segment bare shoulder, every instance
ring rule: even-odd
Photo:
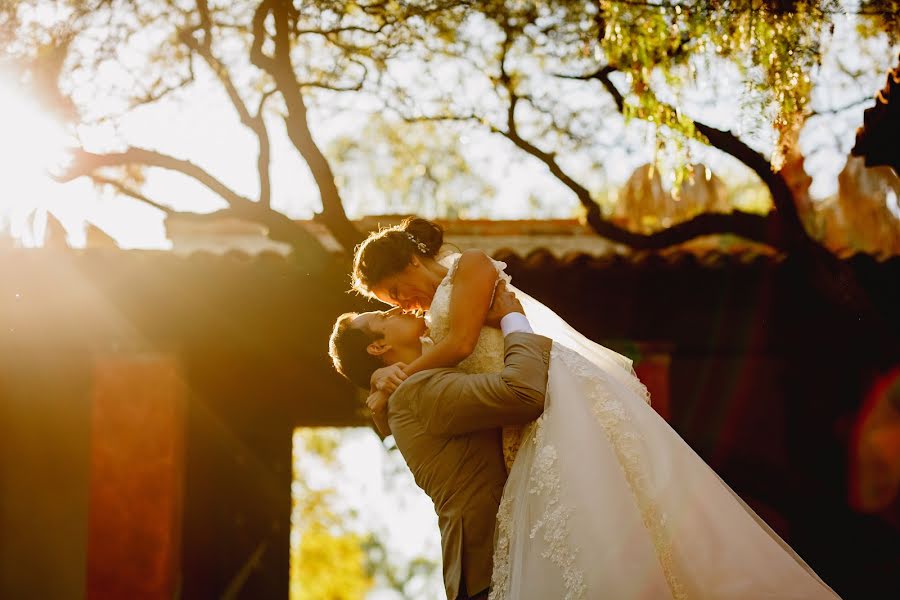
[[[457,273],[462,273],[464,278],[475,277],[487,277],[496,278],[497,271],[492,260],[484,251],[476,249],[470,249],[463,252],[458,260],[457,269]]]

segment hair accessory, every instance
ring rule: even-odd
[[[418,249],[422,254],[428,254],[428,248],[426,244],[417,240],[411,233],[405,233],[409,239]]]

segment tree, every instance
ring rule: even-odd
[[[463,74],[433,91],[424,104],[441,108],[404,112],[405,119],[473,122],[488,128],[540,162],[576,195],[595,231],[613,240],[637,248],[660,248],[709,233],[734,233],[788,252],[811,244],[799,218],[793,182],[780,170],[785,161],[801,162],[796,137],[806,120],[817,116],[810,106],[811,74],[821,59],[837,7],[835,2],[654,2],[605,0],[600,2],[482,2],[436,39],[446,43],[422,58],[452,57]],[[604,126],[614,120],[610,108],[629,120],[640,119],[652,124],[658,153],[674,148],[682,166],[673,170],[675,190],[690,172],[688,157],[693,140],[708,144],[736,159],[757,176],[769,191],[775,210],[767,215],[737,212],[726,215],[707,212],[656,232],[643,234],[619,227],[606,218],[589,190],[565,164],[565,155],[592,153]],[[713,84],[711,65],[739,70],[747,93],[759,101],[754,118],[776,137],[770,157],[734,133],[692,118],[676,100],[700,85]],[[457,93],[461,81],[481,79],[487,93],[468,99]]]
[[[353,600],[363,597],[373,584],[372,578],[367,571],[363,535],[347,530],[340,515],[335,512],[333,498],[335,490],[311,485],[300,464],[300,457],[307,453],[329,466],[334,465],[338,439],[332,434],[307,430],[294,434],[295,473],[293,487],[294,505],[292,517],[291,600],[312,600],[318,598]]]
[[[305,232],[271,207],[269,136],[272,115],[280,113],[287,135],[311,171],[323,203],[319,217],[348,251],[361,237],[347,217],[333,164],[312,136],[310,110],[324,108],[335,114],[390,114],[406,121],[441,122],[448,127],[473,126],[492,132],[541,165],[579,200],[587,221],[600,235],[634,248],[661,248],[707,234],[729,233],[767,244],[783,252],[816,252],[797,209],[804,192],[790,174],[803,175],[797,135],[806,122],[839,109],[812,106],[817,66],[822,61],[840,8],[836,0],[754,0],[675,2],[660,0],[565,0],[469,2],[465,0],[374,1],[370,2],[261,0],[222,4],[168,0],[145,3],[99,0],[88,3],[71,1],[57,19],[69,23],[61,35],[47,23],[36,25],[24,9],[13,10],[6,22],[18,41],[9,53],[31,65],[44,64],[43,87],[70,91],[79,120],[102,118],[75,97],[72,79],[79,71],[84,82],[106,61],[117,60],[141,37],[154,41],[153,50],[134,70],[141,94],[116,89],[126,111],[156,101],[190,85],[202,67],[215,74],[240,120],[258,141],[259,190],[255,198],[240,196],[195,163],[138,147],[105,153],[78,151],[60,179],[85,176],[168,212],[171,208],[144,196],[133,178],[108,174],[110,166],[139,165],[174,170],[200,182],[226,200],[223,212],[264,223],[273,238],[295,243]],[[657,160],[676,164],[669,171],[675,191],[690,174],[693,152],[704,143],[737,160],[768,190],[774,210],[764,215],[736,210],[726,214],[705,212],[652,232],[633,231],[609,218],[583,180],[585,172],[600,171],[609,153],[634,144],[649,130]],[[692,99],[703,86],[726,105],[737,103],[734,91],[716,86],[714,76],[730,71],[748,103],[740,119],[754,122],[750,136],[696,118],[705,104]],[[859,8],[866,36],[896,35],[897,9],[895,0],[873,0]],[[86,84],[82,97],[97,97],[102,86]],[[857,81],[871,74],[860,66],[847,75]],[[91,35],[104,41],[90,48]],[[869,93],[846,106],[870,99]]]
[[[403,212],[435,217],[451,218],[470,217],[485,200],[496,195],[493,186],[475,171],[461,148],[466,143],[457,136],[447,136],[445,129],[434,123],[389,122],[382,118],[373,118],[359,134],[343,136],[335,141],[326,151],[334,160],[338,172],[345,171],[346,175],[339,175],[347,188],[358,192],[353,195],[366,201],[369,212],[377,211],[380,203],[382,212]]]
[[[306,231],[271,207],[271,164],[268,111],[279,112],[289,138],[311,171],[323,203],[319,218],[348,250],[363,238],[347,217],[331,166],[314,138],[309,121],[309,102],[314,89],[335,93],[360,91],[375,68],[387,62],[396,49],[409,42],[409,33],[403,26],[404,19],[433,10],[427,2],[421,7],[390,2],[361,5],[351,2],[305,3],[299,8],[283,0],[218,4],[164,0],[149,3],[108,0],[62,2],[55,14],[40,13],[38,0],[3,7],[5,29],[17,42],[7,47],[7,57],[15,60],[47,103],[58,108],[63,102],[70,108],[65,115],[73,122],[95,122],[117,118],[116,111],[93,111],[90,105],[93,98],[108,96],[116,98],[121,113],[157,102],[192,84],[199,68],[206,68],[218,79],[240,121],[257,138],[259,189],[255,198],[243,197],[197,163],[144,148],[128,146],[102,153],[76,149],[68,166],[57,177],[63,182],[84,176],[170,214],[174,209],[141,193],[138,179],[121,168],[138,166],[170,170],[192,178],[222,198],[226,205],[217,215],[231,215],[267,225],[271,238],[293,244],[312,241]],[[103,67],[128,61],[137,62],[128,69],[133,81],[107,83],[98,75]],[[86,100],[73,101],[59,90],[70,89]]]
[[[329,598],[350,600],[364,597],[366,592],[376,587],[393,590],[405,598],[417,598],[433,594],[434,582],[440,582],[440,567],[438,562],[423,556],[414,556],[407,560],[392,555],[380,531],[360,529],[357,516],[347,505],[347,498],[340,498],[333,484],[350,476],[339,462],[337,453],[348,440],[348,432],[331,429],[297,429],[294,434],[294,465],[291,566],[291,600]],[[409,477],[408,470],[395,447],[385,451],[385,464],[391,468],[383,474],[388,485]]]

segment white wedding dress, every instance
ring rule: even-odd
[[[580,599],[640,600],[677,599],[703,600],[833,599],[838,597],[704,462],[650,406],[646,389],[634,374],[630,360],[585,338],[538,301],[515,289],[535,332],[554,339],[544,413],[523,435],[506,484],[497,519],[491,599],[517,600]],[[470,372],[498,372],[502,366],[504,350],[502,335],[498,329],[484,328],[474,353],[458,366]],[[428,315],[430,344],[441,339],[448,331],[452,281],[459,254],[442,259],[450,272],[437,289]],[[496,262],[501,277],[509,282],[504,263]]]

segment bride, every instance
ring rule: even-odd
[[[737,600],[838,598],[836,594],[705,464],[650,406],[648,393],[633,371],[630,360],[582,336],[548,308],[521,291],[515,290],[536,333],[554,339],[544,415],[522,430],[503,430],[504,454],[510,472],[498,512],[490,599],[526,600],[605,598],[617,600],[695,599]],[[386,410],[386,395],[414,371],[455,365],[469,372],[498,372],[503,366],[503,338],[499,330],[482,327],[497,281],[510,281],[503,264],[478,251],[443,255],[443,231],[436,223],[412,217],[401,224],[372,234],[357,250],[354,262],[354,288],[407,311],[425,311],[429,337],[423,339],[423,356],[408,365],[386,367],[373,375],[373,386],[384,392],[371,395],[369,404],[377,414]]]

